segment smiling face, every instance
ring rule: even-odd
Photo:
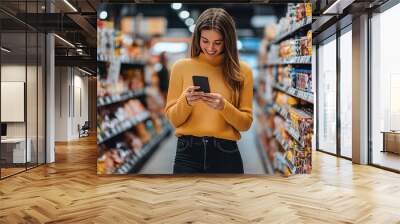
[[[212,60],[215,56],[219,55],[223,52],[224,48],[224,43],[222,35],[217,31],[213,30],[202,30],[201,32],[200,43],[200,47],[202,51],[207,58]]]

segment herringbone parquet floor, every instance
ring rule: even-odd
[[[55,164],[40,167],[7,179],[0,181],[0,223],[138,223],[282,223],[368,223],[375,224],[400,223],[400,175],[368,166],[352,165],[350,161],[340,159],[318,152],[314,152],[313,159],[314,169],[312,175],[301,175],[288,178],[268,176],[188,176],[184,177],[162,176],[116,176],[100,177],[96,176],[96,149],[95,138],[92,137],[68,144],[58,144]]]

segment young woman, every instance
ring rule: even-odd
[[[233,19],[225,10],[218,8],[210,8],[203,12],[198,18],[192,39],[191,58],[177,61],[172,67],[165,111],[167,117],[176,129],[176,135],[178,139],[174,168],[174,173],[243,173],[243,165],[241,156],[236,142],[241,136],[239,132],[248,130],[252,122],[252,114],[253,82],[251,69],[245,64],[239,61],[238,56],[236,31]],[[192,76],[207,76],[211,93],[198,92],[199,87],[193,85]]]

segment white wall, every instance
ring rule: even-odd
[[[83,125],[88,119],[88,78],[84,76],[84,73],[80,72],[78,69],[70,67],[56,67],[56,80],[55,87],[56,85],[55,102],[55,121],[56,128],[55,139],[57,141],[69,141],[78,138],[78,124]]]

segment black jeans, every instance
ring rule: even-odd
[[[203,173],[243,173],[243,162],[236,141],[229,140],[210,137],[182,136],[178,138],[173,174]]]

